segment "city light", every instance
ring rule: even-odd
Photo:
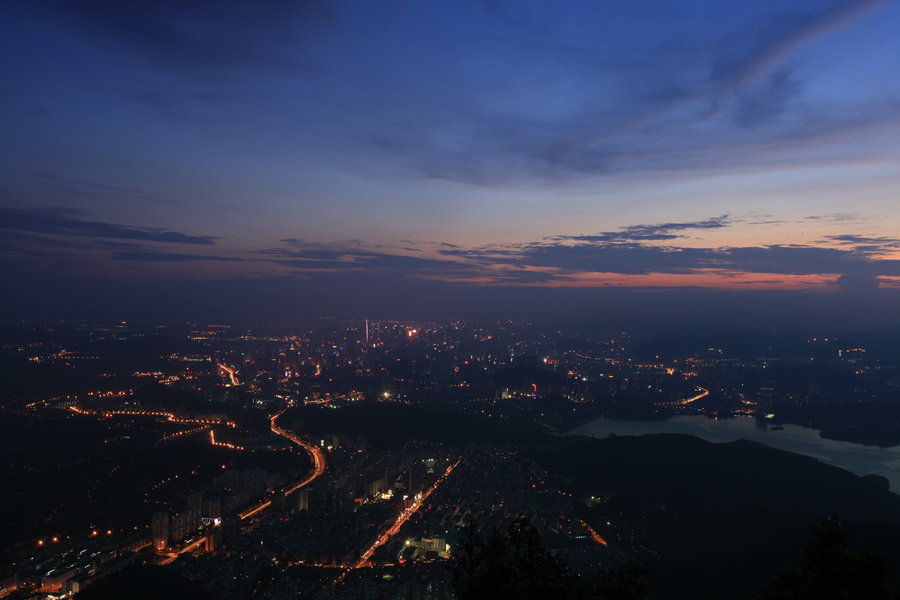
[[[445,480],[459,464],[462,459],[460,458],[454,463],[448,466],[442,475],[423,493],[416,494],[414,501],[407,507],[402,510],[390,527],[377,537],[375,541],[361,555],[358,561],[346,570],[335,580],[335,585],[343,582],[350,570],[362,568],[368,564],[369,560],[376,550],[391,539],[414,513],[418,511],[424,502]]]

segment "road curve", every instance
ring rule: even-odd
[[[282,428],[277,425],[277,419],[287,410],[285,409],[273,415],[270,419],[270,428],[272,432],[286,438],[292,442],[304,448],[310,455],[313,461],[313,468],[306,478],[295,484],[286,490],[285,494],[289,495],[293,493],[297,490],[307,485],[324,473],[327,467],[324,453],[321,448],[307,442],[298,436]]]
[[[286,496],[309,484],[325,472],[327,465],[324,453],[319,447],[309,443],[287,430],[277,425],[277,419],[287,410],[284,409],[270,417],[270,430],[274,433],[285,438],[302,447],[309,453],[313,461],[313,468],[306,477],[297,483],[290,486],[285,492]],[[264,500],[250,507],[239,514],[240,519],[244,520],[268,508],[271,504],[271,500]]]

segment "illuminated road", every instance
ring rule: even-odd
[[[240,382],[237,377],[235,368],[233,369],[222,363],[218,363],[217,366],[221,369],[226,372],[229,377],[231,384],[235,386],[240,385]]]
[[[216,417],[202,418],[186,418],[178,417],[173,413],[165,411],[143,410],[97,410],[83,409],[77,406],[73,405],[66,408],[75,414],[98,416],[105,418],[110,418],[116,416],[141,416],[164,417],[167,421],[180,424],[224,425],[234,428],[237,425],[232,421]]]
[[[277,420],[286,410],[282,410],[270,418],[270,428],[272,432],[283,437],[304,448],[312,458],[313,467],[309,474],[301,481],[293,485],[284,492],[286,496],[309,484],[325,472],[327,467],[323,450],[318,447],[305,441],[301,438],[277,425]],[[238,517],[243,520],[260,513],[271,505],[271,500],[264,500],[244,510]]]
[[[669,407],[686,406],[710,395],[710,391],[700,386],[696,386],[695,390],[699,390],[701,392],[693,396],[684,400],[665,402],[659,402],[655,403],[656,406]]]
[[[205,536],[196,540],[183,548],[176,553],[172,553],[165,555],[165,558],[160,560],[159,565],[167,565],[176,560],[179,555],[195,550],[208,540]]]
[[[586,522],[582,519],[581,522],[582,526],[586,529],[592,540],[599,544],[603,546],[608,546],[608,542],[595,530]]]
[[[216,440],[214,430],[210,426],[223,424],[233,428],[237,425],[232,421],[216,418],[199,419],[195,418],[181,418],[172,413],[164,411],[136,410],[112,410],[100,411],[83,409],[73,405],[68,407],[69,411],[82,415],[97,416],[103,418],[111,418],[115,416],[141,416],[164,417],[167,421],[180,424],[201,424],[197,428],[164,435],[156,444],[200,432],[208,429],[210,443],[214,446],[243,451],[246,447]]]
[[[282,410],[270,418],[270,428],[272,432],[283,437],[304,448],[312,458],[313,468],[306,477],[286,490],[284,495],[289,495],[309,484],[325,472],[327,466],[324,453],[321,449],[277,425],[277,420],[286,410]],[[110,418],[114,416],[142,416],[163,417],[170,422],[179,423],[194,423],[206,426],[223,424],[232,427],[236,426],[235,422],[216,418],[196,419],[179,418],[172,413],[164,411],[136,410],[119,410],[97,411],[85,409],[75,406],[69,406],[68,410],[77,414],[97,416],[105,418]],[[239,516],[243,520],[257,514],[271,505],[271,500],[264,500],[244,510]],[[215,432],[210,427],[209,434],[209,440],[212,445],[237,450],[247,450],[243,446],[219,441],[215,437]],[[206,428],[202,427],[169,436],[164,436],[163,440],[182,435],[194,433]]]
[[[228,448],[228,449],[244,451],[246,448],[239,445],[226,442],[222,442],[215,439],[215,430],[210,428],[209,433],[209,438],[211,445],[218,447]]]
[[[324,473],[327,467],[324,452],[318,447],[309,443],[289,431],[278,426],[277,420],[286,410],[282,410],[270,418],[270,428],[273,433],[286,438],[308,452],[313,462],[313,467],[307,476],[287,489],[284,495],[290,495],[299,489],[308,485]],[[76,406],[71,406],[67,409],[77,414],[97,416],[108,418],[119,415],[164,417],[168,421],[178,423],[195,423],[207,426],[224,424],[235,428],[235,422],[218,419],[187,419],[176,417],[173,413],[162,411],[134,410],[98,411],[83,409]],[[271,500],[263,500],[240,513],[239,517],[243,520],[257,514],[271,506]],[[224,447],[235,450],[246,450],[244,447],[216,440],[214,430],[210,428],[209,435],[210,443],[215,446]],[[175,435],[184,435],[198,432],[206,427],[179,433]],[[171,439],[167,436],[163,439]]]
[[[271,504],[271,500],[265,500],[247,509],[243,512],[239,514],[240,519],[244,520],[268,508]]]
[[[333,583],[339,585],[352,569],[364,567],[377,549],[389,541],[391,537],[397,534],[406,521],[421,507],[424,502],[451,473],[460,462],[460,458],[456,462],[448,466],[443,475],[440,476],[430,488],[423,493],[417,494],[412,504],[403,510],[391,526],[376,539],[373,543],[361,556],[359,560],[340,575]]]
[[[157,444],[165,442],[170,440],[179,438],[191,435],[210,429],[210,425],[206,425],[193,429],[185,430],[169,434],[164,435],[157,443]]]
[[[289,495],[310,483],[325,472],[326,468],[326,463],[324,453],[320,448],[307,442],[298,436],[282,428],[277,425],[277,420],[286,410],[282,410],[270,418],[270,428],[272,432],[277,434],[304,448],[310,455],[313,461],[313,468],[306,478],[286,490],[285,494]]]
[[[696,401],[706,397],[710,394],[709,390],[698,386],[697,388],[702,392],[690,398],[684,400],[679,403],[682,405],[688,405]]]

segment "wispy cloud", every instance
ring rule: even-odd
[[[900,238],[889,237],[885,236],[867,236],[852,234],[842,234],[826,236],[826,240],[844,246],[852,246],[855,251],[859,253],[870,254],[875,254],[887,252],[893,250],[900,249]]]
[[[213,245],[216,238],[211,236],[199,236],[161,229],[133,227],[77,218],[71,209],[56,209],[52,208],[34,209],[22,209],[0,208],[0,230],[15,231],[49,235],[115,239],[121,239],[180,244]]]
[[[848,222],[861,220],[861,216],[854,213],[829,213],[831,214],[819,215],[812,215],[804,217],[805,220],[814,221],[841,222]]]
[[[116,252],[111,255],[112,260],[143,262],[179,262],[202,261],[227,262],[243,262],[245,259],[238,257],[211,255],[201,255],[159,252],[143,252],[129,251],[127,252]]]
[[[306,242],[292,237],[281,241],[288,243],[287,247],[268,248],[258,251],[258,254],[269,257],[261,259],[299,270],[322,271],[394,271],[412,276],[420,275],[424,272],[431,274],[473,269],[463,263],[436,258],[421,256],[422,249],[386,247],[406,251],[414,251],[417,255],[403,254],[381,250],[385,245],[367,246],[358,242],[347,244],[322,244]]]
[[[729,226],[728,214],[717,217],[695,222],[677,222],[648,225],[635,225],[622,228],[616,231],[604,232],[596,234],[584,235],[557,236],[550,238],[557,241],[568,240],[587,242],[618,242],[670,240],[684,237],[684,232],[690,230],[697,230],[720,229]]]
[[[686,168],[725,169],[758,162],[784,162],[772,148],[822,142],[822,136],[863,135],[867,127],[882,126],[896,109],[884,95],[867,93],[864,110],[847,111],[820,101],[810,105],[805,95],[811,85],[790,59],[798,49],[850,26],[888,3],[884,0],[843,0],[745,3],[734,10],[719,10],[707,24],[713,4],[657,1],[638,9],[601,3],[560,2],[523,5],[519,1],[404,3],[398,6],[373,3],[292,2],[288,0],[136,3],[105,0],[29,2],[18,0],[18,4],[81,35],[87,43],[122,49],[179,80],[176,86],[116,84],[112,94],[154,108],[153,117],[188,123],[206,133],[216,130],[283,145],[282,152],[310,151],[330,166],[374,177],[412,176],[489,186],[592,177],[637,170]],[[252,132],[240,129],[246,115],[254,115]],[[329,74],[309,86],[310,75]]]
[[[877,7],[884,4],[888,0],[842,0],[822,9],[805,12],[786,11],[777,19],[773,19],[741,40],[734,40],[718,58],[712,76],[713,81],[722,83],[728,90],[739,87],[754,79],[777,63],[786,55],[797,48],[831,32],[847,26],[865,16]]]
[[[318,0],[298,2],[282,0],[263,0],[250,4],[237,0],[223,0],[215,2],[182,2],[175,0],[161,0],[145,3],[120,2],[108,0],[85,0],[73,3],[58,0],[38,4],[26,3],[30,9],[44,11],[51,17],[79,26],[89,34],[148,58],[170,71],[213,77],[262,69],[292,69],[294,74],[302,73],[305,65],[298,57],[284,51],[303,40],[303,33],[335,18],[337,14],[329,3]]]
[[[125,186],[112,185],[67,177],[55,174],[37,173],[36,177],[50,183],[58,189],[80,196],[101,196],[126,200],[138,200],[154,202],[164,202],[159,195],[149,191]]]

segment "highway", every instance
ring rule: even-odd
[[[294,484],[285,491],[285,495],[290,495],[299,489],[308,485],[324,473],[327,467],[324,452],[318,447],[307,442],[298,436],[277,425],[277,420],[286,410],[282,410],[270,418],[270,428],[272,432],[283,437],[304,448],[309,454],[313,462],[313,468],[305,478]],[[244,510],[239,516],[243,520],[259,513],[271,505],[271,500],[264,500]]]
[[[297,490],[307,485],[324,473],[326,469],[325,455],[321,448],[307,442],[298,436],[282,428],[277,425],[277,420],[286,410],[285,408],[270,418],[270,428],[272,432],[277,434],[304,448],[310,455],[313,461],[313,468],[306,478],[295,484],[284,493],[288,496]]]

